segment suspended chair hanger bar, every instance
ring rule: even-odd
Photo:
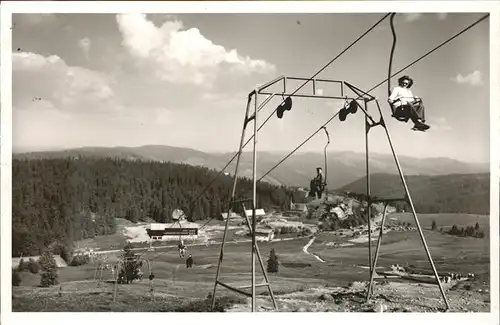
[[[313,78],[298,77],[292,76],[291,76],[283,76],[288,80],[292,80],[312,82],[316,81],[317,82],[336,83],[342,84],[340,83],[344,82],[341,80],[331,79]]]
[[[326,134],[327,138],[327,142],[324,148],[324,152],[325,166],[324,165],[325,171],[325,176],[323,181],[324,185],[325,201],[325,203],[328,199],[328,177],[328,168],[327,149],[328,145],[329,147],[330,141],[330,137],[328,132],[326,126],[322,126]]]
[[[257,88],[258,92],[260,93],[261,90],[264,90],[286,78],[283,74],[282,76],[275,78],[277,79],[272,80]],[[256,90],[253,90],[252,93],[255,93]]]
[[[283,76],[274,80],[257,89],[257,93],[260,94],[267,95],[271,94],[270,90],[266,90],[271,86],[282,80],[283,80],[283,87],[281,92],[284,96],[291,97],[295,96],[298,97],[303,97],[305,94],[297,94],[298,90],[310,82],[312,83],[312,94],[308,94],[308,96],[322,98],[343,99],[344,95],[344,88],[343,90],[344,81],[340,80],[327,79],[307,78],[298,77],[290,76]],[[317,96],[316,91],[318,86],[318,82],[340,84],[340,96]],[[291,93],[287,92],[288,88],[287,80],[292,80],[305,81],[303,85],[298,89]],[[275,91],[278,92],[278,90]]]
[[[354,100],[356,99],[352,97],[336,96],[319,95],[307,94],[287,93],[283,93],[281,94],[285,97],[293,97],[312,98],[331,99],[345,100],[346,99],[350,100]],[[259,92],[259,94],[266,95],[270,95],[273,93],[267,92]]]

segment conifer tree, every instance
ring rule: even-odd
[[[279,262],[278,257],[274,248],[272,248],[270,252],[270,254],[269,258],[267,262],[267,272],[272,273],[278,273],[279,271]]]

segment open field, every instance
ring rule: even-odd
[[[147,223],[139,223],[135,224],[127,220],[120,218],[116,218],[117,230],[115,234],[96,237],[78,241],[76,246],[92,248],[96,251],[120,250],[124,247],[127,241],[132,241],[134,248],[149,247],[149,243],[145,243],[149,238],[145,230]],[[225,222],[220,220],[212,220],[200,230],[197,238],[192,238],[188,236],[183,237],[185,242],[189,244],[200,244],[207,243],[208,240],[217,241],[222,240]],[[239,231],[249,229],[238,222],[230,222],[227,236],[227,240],[239,240],[243,237],[235,234]],[[177,245],[179,238],[178,236],[172,236],[170,240],[156,241],[153,243],[153,247],[160,246]],[[200,227],[206,222],[194,223],[193,227]],[[173,224],[166,224],[168,227]]]
[[[435,220],[437,225],[437,229],[443,226],[443,230],[449,230],[455,223],[459,228],[461,227],[474,226],[477,222],[481,228],[485,231],[486,236],[489,236],[489,216],[485,215],[467,214],[454,214],[450,213],[434,214],[418,214],[417,210],[417,214],[420,225],[425,229],[431,229],[432,221]],[[396,221],[409,222],[413,225],[415,224],[413,214],[411,213],[395,213],[390,215],[390,219],[396,219]]]
[[[270,274],[270,282],[282,310],[294,311],[304,308],[309,311],[359,311],[376,308],[374,304],[383,302],[388,310],[427,311],[436,311],[443,306],[438,287],[434,285],[414,283],[399,279],[379,279],[376,284],[374,302],[361,302],[369,275],[368,268],[368,246],[367,242],[353,243],[346,247],[332,246],[331,242],[346,243],[350,240],[349,231],[341,231],[318,234],[313,242],[303,251],[312,238],[304,237],[286,241],[260,242],[259,246],[265,265],[271,248],[275,249],[281,263],[279,274]],[[220,245],[188,246],[188,252],[193,254],[195,266],[186,270],[184,259],[179,257],[175,248],[161,248],[151,252],[145,252],[143,257],[151,261],[154,278],[154,302],[150,292],[150,285],[146,275],[142,281],[127,285],[119,285],[117,303],[112,302],[112,282],[113,276],[109,270],[103,272],[102,282],[94,280],[95,264],[58,269],[60,285],[50,288],[39,288],[40,277],[23,271],[21,287],[13,287],[13,311],[183,311],[194,309],[204,311],[208,306],[205,298],[213,289],[220,249]],[[438,272],[476,273],[475,279],[460,283],[444,284],[453,311],[489,311],[489,238],[462,238],[423,230]],[[416,268],[428,274],[431,270],[418,233],[411,231],[391,231],[384,235],[378,265],[386,269],[392,264]],[[250,272],[250,243],[237,243],[229,241],[226,245],[221,276],[222,282],[235,286],[249,285],[251,281]],[[429,228],[434,219],[439,226],[450,227],[454,224],[466,226],[475,224],[477,219],[482,229],[487,230],[488,216],[454,215],[419,215],[419,219],[424,228]],[[245,297],[218,286],[217,297],[223,298],[224,310],[245,311],[248,307]],[[263,308],[271,308],[265,288],[256,288],[261,295]],[[411,214],[390,214],[388,218],[397,218],[402,221],[410,221]],[[108,253],[106,263],[112,263],[120,253]],[[257,284],[263,279],[257,262]],[[119,246],[107,238],[106,243]],[[371,241],[374,254],[376,241]],[[319,255],[324,262],[316,258],[313,254]]]

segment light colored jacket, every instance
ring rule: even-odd
[[[398,107],[404,104],[412,103],[415,99],[410,89],[402,87],[396,86],[393,90],[390,96],[389,95],[389,100],[390,102],[394,102],[393,106]]]

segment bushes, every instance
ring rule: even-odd
[[[23,259],[21,258],[19,262],[19,264],[17,268],[18,273],[19,272],[23,272],[26,268],[27,267]]]
[[[302,236],[305,236],[303,237],[311,235],[312,233],[311,229],[306,227],[303,227],[301,232]]]
[[[89,255],[76,255],[71,259],[70,266],[79,266],[84,265],[90,263],[90,259]]]
[[[467,226],[464,230],[463,226],[462,228],[458,228],[456,224],[452,226],[452,228],[447,232],[448,234],[460,237],[467,237],[484,238],[485,234],[483,230],[482,231],[478,224],[477,222],[475,226]]]
[[[28,262],[28,269],[30,272],[34,274],[38,274],[39,271],[41,267],[39,263],[36,261],[30,258]]]
[[[20,272],[14,269],[12,271],[12,285],[15,286],[19,286],[21,282],[21,279]]]
[[[181,306],[172,308],[174,309],[167,308],[161,311],[186,312],[224,312],[232,306],[236,304],[242,304],[246,302],[243,297],[222,296],[215,299],[215,305],[212,310],[212,293],[210,292],[205,299],[198,299],[193,301],[189,301]]]
[[[291,226],[282,226],[280,229],[280,234],[287,234],[299,232],[299,229],[297,227]]]
[[[34,274],[36,274],[39,272],[40,268],[40,266],[38,262],[31,258],[26,263],[21,257],[21,259],[17,268],[16,267],[16,271],[20,273],[26,271],[28,271]]]

